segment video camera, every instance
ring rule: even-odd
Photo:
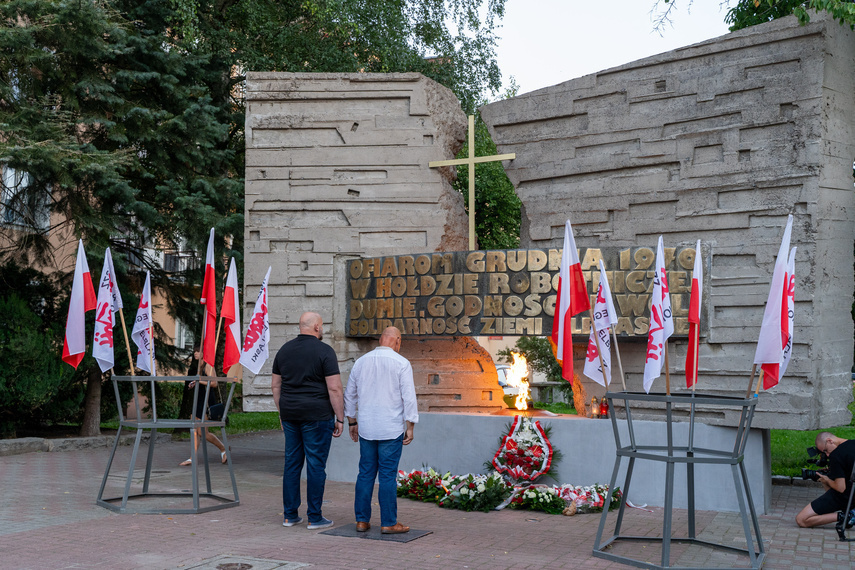
[[[816,446],[806,448],[809,456],[808,462],[813,464],[820,469],[812,469],[802,468],[802,472],[801,476],[802,480],[806,480],[819,481],[819,474],[827,475],[828,471],[826,467],[828,464],[828,459]]]

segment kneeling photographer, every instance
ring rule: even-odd
[[[799,526],[805,528],[835,523],[838,521],[838,511],[845,510],[852,485],[850,478],[855,460],[855,440],[847,440],[836,436],[829,432],[820,432],[815,439],[816,454],[824,454],[827,458],[828,468],[816,471],[808,470],[803,470],[803,478],[809,478],[819,481],[826,490],[824,494],[807,505],[796,517],[796,521]]]

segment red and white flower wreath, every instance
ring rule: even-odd
[[[553,455],[553,448],[539,422],[516,415],[508,435],[503,437],[502,443],[491,462],[497,471],[517,481],[534,481],[549,471],[552,463]]]

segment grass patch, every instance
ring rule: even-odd
[[[232,411],[228,416],[227,434],[231,435],[262,431],[277,430],[281,430],[278,412],[238,412]],[[107,429],[114,430],[118,429],[118,420],[113,420],[100,422],[101,429]],[[189,439],[189,432],[184,431],[181,435]]]
[[[847,407],[854,416],[849,426],[841,426],[827,429],[807,431],[787,430],[770,430],[771,450],[771,469],[772,475],[776,475],[796,477],[801,477],[801,469],[805,467],[810,468],[816,468],[808,460],[806,449],[815,445],[816,435],[822,431],[829,431],[845,439],[855,439],[855,400]],[[853,385],[853,395],[855,395],[855,385]]]
[[[547,402],[534,402],[532,406],[536,409],[540,409],[552,412],[552,413],[561,414],[576,415],[576,410],[570,404],[563,402],[545,403]]]

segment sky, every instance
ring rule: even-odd
[[[521,94],[715,37],[729,33],[724,20],[726,8],[720,8],[721,0],[694,0],[689,7],[689,0],[678,0],[672,15],[673,26],[666,26],[661,35],[653,30],[653,22],[650,12],[655,0],[612,0],[605,2],[574,0],[507,0],[505,16],[498,31],[497,61],[502,72],[504,88],[509,87],[509,77],[514,76]]]

